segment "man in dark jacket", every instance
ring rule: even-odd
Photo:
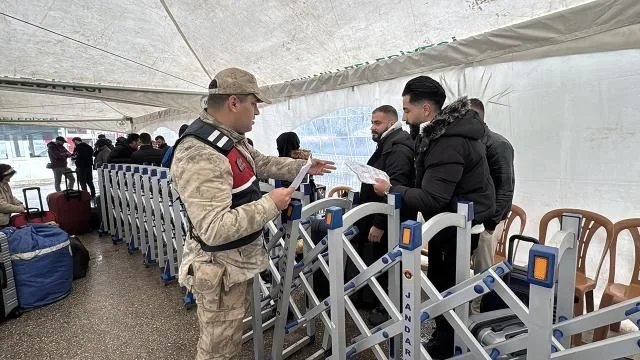
[[[142,133],[140,136],[140,141],[141,145],[138,151],[134,152],[131,157],[133,163],[141,165],[153,165],[160,166],[161,164],[163,155],[162,150],[153,148],[152,142],[150,134],[146,133]]]
[[[474,208],[474,216],[473,225],[480,225],[493,216],[495,209],[495,190],[490,175],[485,152],[485,146],[480,140],[484,138],[486,130],[477,113],[469,110],[469,102],[467,98],[460,98],[442,110],[446,97],[444,89],[438,82],[427,76],[419,76],[409,81],[402,92],[403,100],[404,120],[411,125],[421,124],[421,131],[416,140],[415,154],[416,160],[416,187],[410,187],[390,184],[380,180],[374,187],[377,193],[393,192],[402,194],[402,203],[419,211],[426,221],[441,212],[456,212],[458,201],[472,201]],[[456,255],[456,228],[450,227],[443,230],[433,237],[429,243],[428,260],[428,278],[440,292],[455,285]],[[429,354],[435,359],[453,357],[453,330],[444,317],[436,317],[436,332],[427,346]],[[472,249],[476,247],[479,235],[472,235]]]
[[[495,187],[496,199],[496,207],[494,215],[484,222],[485,231],[480,236],[478,247],[475,252],[473,257],[474,271],[478,273],[493,265],[497,242],[502,232],[505,220],[510,212],[513,198],[515,183],[514,164],[514,150],[510,142],[501,135],[490,130],[485,123],[486,135],[482,140],[486,147],[487,159],[492,179]],[[484,123],[484,104],[478,99],[470,99],[470,103],[471,109],[476,111],[481,119]]]
[[[413,186],[415,174],[414,167],[414,142],[409,134],[402,129],[402,124],[398,120],[397,110],[389,105],[383,105],[373,110],[371,124],[372,140],[377,143],[376,149],[366,164],[389,174],[391,185],[408,186]],[[360,232],[354,242],[365,264],[370,265],[388,252],[387,225],[387,217],[380,214],[365,217],[356,223]],[[368,319],[371,326],[377,326],[388,318],[377,302],[375,296],[367,286],[361,292],[362,306],[369,308],[379,305],[370,315]],[[377,195],[374,190],[374,185],[362,183],[360,191],[360,203],[381,202],[386,203],[386,197]],[[401,207],[401,221],[417,219],[417,209],[406,206]],[[386,289],[387,277],[383,276],[378,278],[382,286]]]
[[[61,183],[63,174],[68,181],[67,185],[72,189],[75,184],[75,179],[68,166],[67,162],[71,154],[64,146],[66,139],[59,135],[55,140],[47,144],[48,154],[50,161],[50,167],[54,174],[54,187],[57,192],[61,192]]]
[[[93,150],[91,146],[83,142],[80,137],[74,137],[73,141],[75,145],[73,156],[76,166],[76,173],[80,186],[83,191],[87,191],[87,185],[89,188],[92,199],[94,199],[96,194],[93,182]]]
[[[116,146],[111,152],[108,159],[108,163],[112,163],[116,164],[121,163],[133,163],[132,158],[132,154],[138,149],[140,137],[138,134],[132,133],[127,136],[124,142],[117,142]]]

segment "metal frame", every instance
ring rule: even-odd
[[[402,318],[399,311],[400,294],[398,286],[390,286],[389,290],[397,293],[386,294],[375,277],[396,265],[395,261],[400,258],[400,253],[395,247],[372,266],[367,267],[344,234],[345,230],[352,226],[356,221],[370,215],[377,214],[384,214],[392,219],[388,219],[389,229],[399,228],[400,222],[400,203],[398,194],[390,194],[387,199],[387,204],[379,203],[365,203],[350,210],[343,215],[341,208],[333,207],[326,209],[326,220],[328,225],[329,261],[335,270],[330,272],[330,295],[331,323],[332,359],[343,360],[367,349],[372,348],[373,352],[377,359],[395,358],[397,352],[396,339],[389,339],[389,353],[387,357],[377,342],[372,343],[367,341],[375,331],[371,331],[360,315],[348,296],[353,291],[357,290],[357,286],[362,285],[370,286],[372,290],[391,317],[391,321],[400,322]],[[361,334],[354,343],[347,347],[346,343],[345,320],[345,309],[349,314]],[[361,273],[345,285],[344,278],[345,252]],[[391,271],[389,275],[391,284],[395,279],[396,271]],[[380,268],[380,262],[387,266]],[[337,268],[335,264],[340,264]]]
[[[109,194],[108,188],[106,184],[106,179],[108,172],[109,164],[104,163],[101,167],[97,169],[98,177],[98,184],[100,192],[100,209],[101,223],[99,231],[99,235],[108,234],[110,230],[109,229],[109,223],[107,215],[108,210],[107,207],[107,198]]]

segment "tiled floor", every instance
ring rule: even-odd
[[[163,287],[160,278],[160,271],[158,267],[145,268],[140,255],[129,255],[124,244],[114,246],[109,238],[100,238],[96,235],[85,235],[80,238],[91,253],[90,269],[86,278],[74,281],[71,295],[61,301],[27,313],[0,325],[0,360],[39,359],[193,359],[198,338],[198,325],[195,309],[185,310],[182,305],[182,294],[176,283]],[[319,349],[322,339],[322,326],[319,324],[317,344],[305,348],[290,359],[305,359]],[[249,341],[243,345],[239,359],[253,359],[253,343]],[[265,333],[265,345],[268,353],[271,343],[271,330]],[[372,357],[372,353],[363,353],[358,359],[368,359]],[[286,343],[293,343],[298,339],[293,337]],[[354,333],[351,325],[348,333]]]

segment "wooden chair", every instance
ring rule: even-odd
[[[539,240],[541,244],[545,244],[546,236],[549,223],[554,219],[560,220],[562,215],[566,213],[577,214],[581,215],[583,219],[580,236],[578,240],[578,258],[576,272],[575,294],[579,301],[574,304],[574,316],[578,316],[584,314],[584,306],[586,302],[587,313],[594,311],[594,291],[596,286],[597,280],[605,255],[613,237],[613,223],[607,218],[599,214],[590,211],[578,209],[556,209],[545,214],[541,220],[539,227]],[[602,227],[606,233],[606,238],[605,245],[599,260],[594,278],[592,278],[586,275],[586,263],[588,250],[594,235]],[[581,334],[577,334],[571,338],[574,346],[582,344]]]
[[[347,197],[349,193],[352,189],[350,186],[340,185],[332,188],[328,194],[327,197],[333,197],[333,195],[336,195],[336,197],[345,198]]]
[[[614,235],[609,247],[609,252],[610,256],[609,261],[609,273],[608,282],[601,299],[599,308],[603,308],[609,306],[640,296],[640,279],[638,279],[640,271],[640,218],[633,218],[620,221],[614,224]],[[623,231],[629,231],[633,240],[635,252],[635,263],[630,283],[628,285],[615,283],[616,263],[616,258],[618,239]],[[620,332],[620,322],[608,326],[604,326],[595,330],[593,340],[596,341],[604,339],[608,336],[609,329],[616,332]]]
[[[494,256],[494,264],[503,261],[507,256],[507,244],[509,233],[510,228],[513,222],[517,218],[519,218],[520,224],[519,234],[522,235],[525,228],[527,218],[526,213],[523,209],[513,203],[511,209],[509,213],[499,239],[498,240],[496,248],[496,252]],[[515,250],[514,253],[515,256]]]

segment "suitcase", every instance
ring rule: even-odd
[[[20,315],[18,305],[17,294],[15,286],[15,283],[8,245],[7,237],[4,233],[0,232],[0,322],[2,322],[9,318]]]
[[[527,334],[527,329],[523,322],[515,315],[506,313],[496,314],[496,317],[486,317],[470,324],[469,330],[476,338],[482,346],[487,346],[492,345],[506,341],[523,334]],[[515,360],[526,359],[526,349],[508,354],[500,354],[495,360]]]
[[[513,266],[511,271],[504,276],[504,281],[518,298],[527,306],[529,302],[529,291],[530,287],[527,278],[527,269],[517,266]],[[480,307],[480,312],[482,313],[507,308],[507,306],[501,298],[494,292],[490,292],[482,297]],[[514,235],[509,238],[509,252],[506,260],[513,265],[514,251],[513,245],[516,240],[538,244],[539,242],[536,238],[520,235]]]
[[[71,250],[73,258],[73,280],[85,277],[87,272],[90,256],[88,251],[77,236],[70,236],[70,242]]]
[[[51,211],[44,211],[40,187],[30,187],[23,189],[24,202],[26,210],[24,213],[13,215],[10,219],[10,226],[17,227],[21,227],[31,223],[39,223],[56,222],[57,220],[55,213]],[[27,195],[27,192],[33,190],[37,191],[40,204],[40,208],[33,208],[29,206]]]
[[[73,189],[69,189],[66,176],[65,181],[66,190],[49,194],[47,199],[49,210],[56,214],[57,222],[61,228],[71,235],[81,235],[91,232],[91,196],[89,192]]]

